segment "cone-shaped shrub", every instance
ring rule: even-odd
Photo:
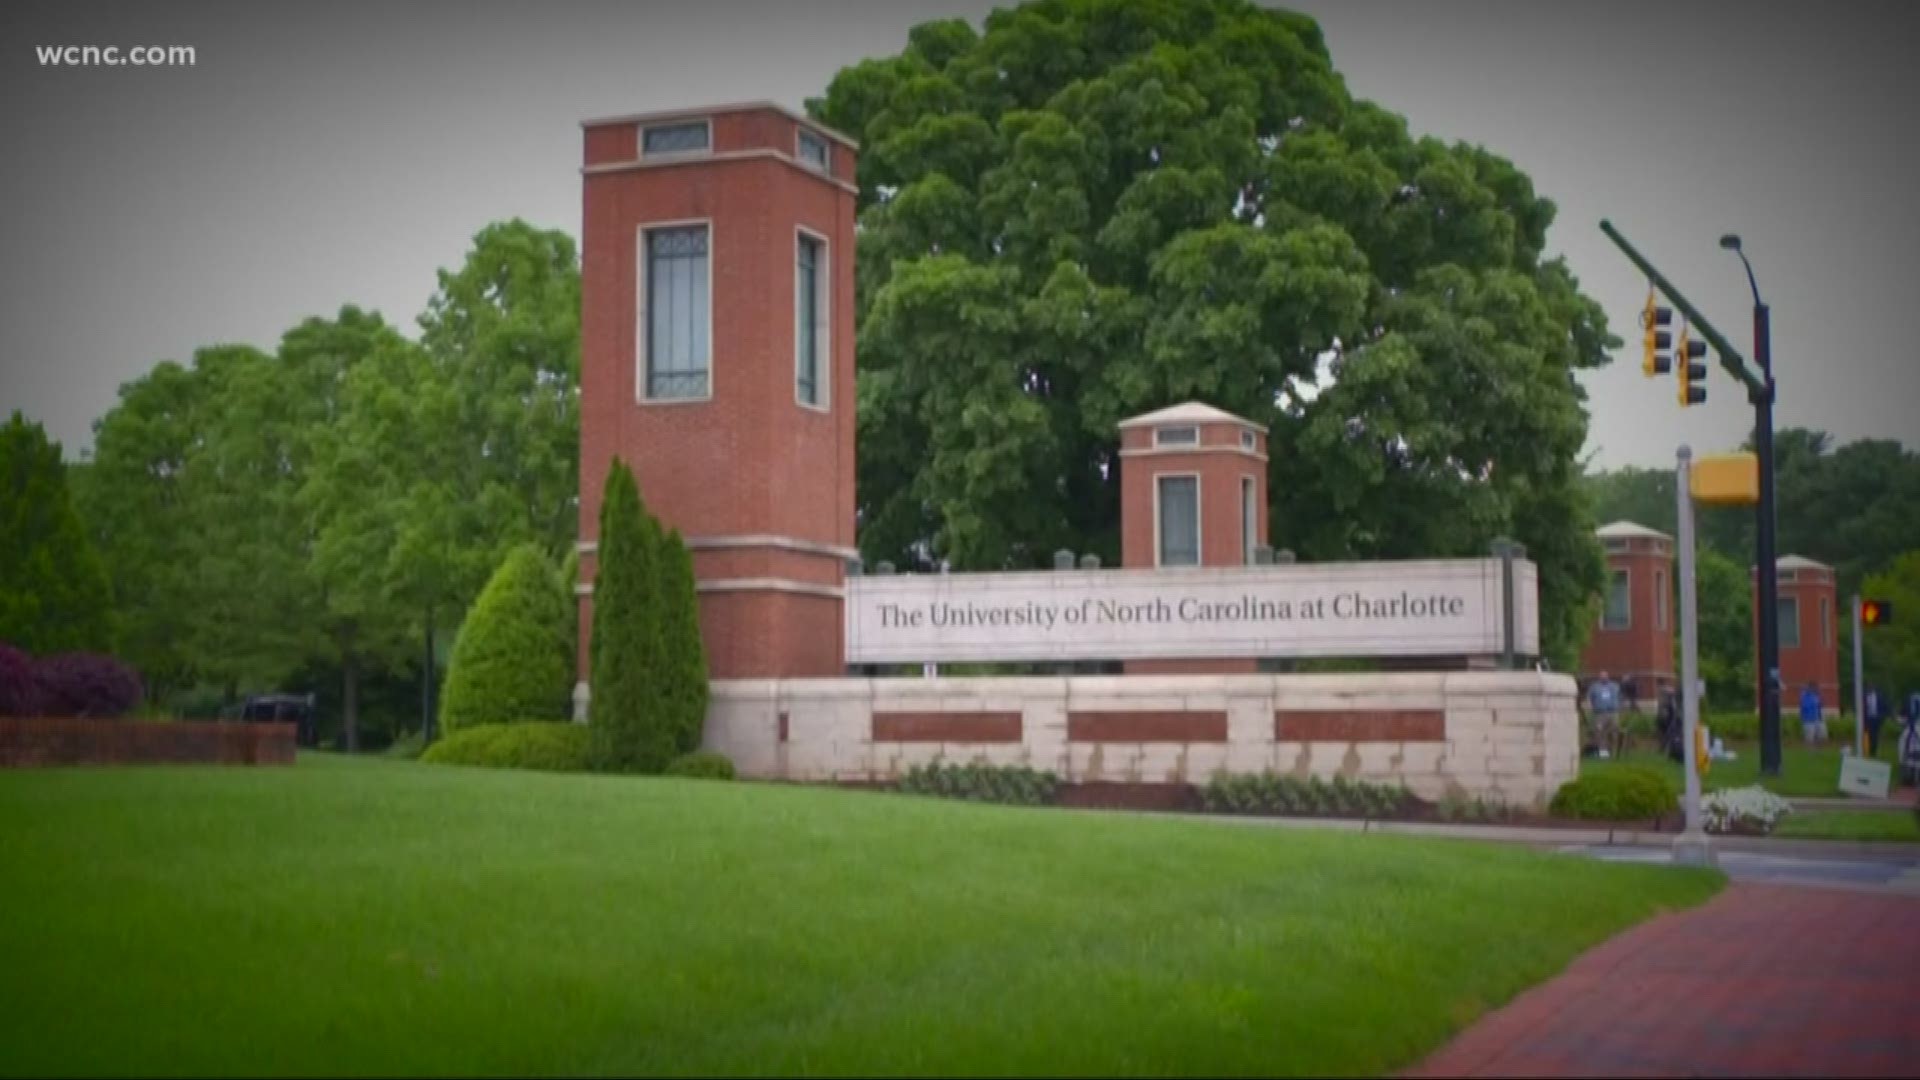
[[[687,754],[700,747],[709,695],[708,672],[698,618],[697,598],[690,551],[676,530],[669,533],[660,544],[661,675],[661,696],[677,754]]]
[[[571,674],[568,663],[569,605],[556,571],[535,545],[515,547],[494,573],[471,608],[455,642],[440,711],[440,728],[445,734],[481,725],[529,720],[560,720],[568,717]]]
[[[589,762],[598,771],[659,773],[677,754],[667,712],[660,697],[659,536],[640,499],[635,479],[624,463],[615,458],[606,481],[601,510],[590,647]]]

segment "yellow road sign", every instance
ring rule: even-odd
[[[1694,502],[1711,505],[1752,505],[1758,501],[1759,489],[1757,455],[1747,452],[1701,456],[1693,460],[1690,471],[1690,492]]]

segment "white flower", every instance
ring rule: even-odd
[[[1791,811],[1791,804],[1786,800],[1757,786],[1711,792],[1701,799],[1701,808],[1704,826],[1708,832],[1726,833],[1741,825],[1763,832],[1771,832],[1779,819]]]

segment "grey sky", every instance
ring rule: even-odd
[[[797,107],[846,63],[899,51],[912,24],[951,15],[977,23],[995,5],[974,0],[798,0],[709,3],[316,5],[11,5],[0,16],[0,184],[0,415],[20,407],[76,454],[123,381],[203,345],[236,340],[270,348],[287,327],[350,302],[378,310],[410,332],[436,281],[486,222],[516,216],[578,235],[580,118],[766,97]],[[1351,89],[1406,116],[1415,133],[1480,143],[1513,160],[1561,210],[1549,237],[1628,343],[1613,366],[1589,377],[1592,450],[1601,466],[1670,464],[1677,443],[1729,448],[1745,437],[1752,411],[1716,368],[1707,406],[1680,411],[1670,382],[1642,378],[1634,323],[1646,283],[1595,227],[1608,216],[1743,348],[1750,346],[1750,300],[1739,262],[1716,246],[1722,231],[1740,231],[1773,312],[1781,423],[1920,444],[1920,362],[1906,332],[1920,282],[1920,209],[1912,202],[1920,70],[1907,57],[1920,21],[1901,3],[1299,2],[1284,5],[1316,15]],[[34,45],[186,44],[199,53],[193,68],[41,68]]]

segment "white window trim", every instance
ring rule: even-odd
[[[795,312],[794,370],[793,387],[794,400],[800,407],[822,413],[831,413],[832,387],[831,319],[833,310],[832,297],[832,258],[830,242],[825,235],[803,226],[796,226],[792,265],[794,269],[793,299]],[[800,343],[798,339],[798,241],[802,237],[814,240],[820,245],[820,260],[816,271],[819,287],[818,335],[820,339],[819,356],[820,369],[816,374],[819,393],[819,403],[809,403],[801,398],[799,384]]]
[[[1154,566],[1161,569],[1163,556],[1161,498],[1163,480],[1189,477],[1194,483],[1194,514],[1196,561],[1192,567],[1169,567],[1169,569],[1192,569],[1204,566],[1203,494],[1200,474],[1196,472],[1182,473],[1159,473],[1153,477]]]
[[[706,403],[712,400],[717,382],[717,349],[713,333],[716,299],[713,288],[713,267],[717,250],[717,235],[712,218],[642,222],[636,226],[636,254],[635,395],[636,404],[664,406]],[[695,225],[705,226],[708,238],[707,273],[708,370],[707,389],[703,396],[656,398],[647,394],[651,339],[648,321],[648,272],[649,260],[647,233],[654,230],[688,227]]]
[[[1258,442],[1256,434],[1251,431],[1243,429],[1240,433],[1240,445],[1243,450],[1254,452],[1258,452]]]
[[[834,140],[828,139],[804,125],[796,125],[795,134],[795,149],[794,160],[805,167],[832,176]],[[819,141],[825,149],[825,161],[817,165],[806,157],[802,148],[802,143],[807,136],[811,136]]]
[[[712,154],[714,147],[713,126],[711,117],[670,119],[639,125],[637,135],[636,158],[644,160],[668,160],[698,157]],[[651,129],[674,128],[694,125],[700,122],[706,129],[706,145],[703,149],[648,152],[646,148],[646,134]]]
[[[1201,433],[1198,425],[1176,425],[1157,426],[1154,430],[1153,444],[1156,448],[1164,446],[1172,447],[1191,448],[1201,446]],[[1164,438],[1167,433],[1173,431],[1194,433],[1192,441],[1168,441]]]
[[[1623,567],[1610,567],[1609,571],[1608,584],[1608,594],[1604,596],[1600,616],[1600,629],[1610,632],[1622,632],[1631,631],[1633,624],[1633,607],[1632,598],[1633,576],[1631,569]],[[1626,602],[1625,622],[1617,626],[1610,625],[1607,618],[1608,600],[1611,595],[1613,574],[1625,574],[1626,584],[1624,591]]]
[[[1669,625],[1669,593],[1670,585],[1666,571],[1657,568],[1654,572],[1655,592],[1655,630],[1666,631]]]
[[[1254,565],[1254,551],[1258,544],[1258,500],[1253,477],[1243,476],[1240,483],[1242,506],[1241,511],[1242,515],[1241,526],[1243,545],[1243,561],[1245,565]]]
[[[1780,642],[1782,648],[1800,648],[1803,643],[1803,637],[1801,633],[1799,596],[1780,596],[1775,599],[1779,606],[1792,605],[1793,619],[1778,619],[1778,625],[1783,628],[1791,624],[1793,631],[1793,641],[1790,643],[1784,640]]]

